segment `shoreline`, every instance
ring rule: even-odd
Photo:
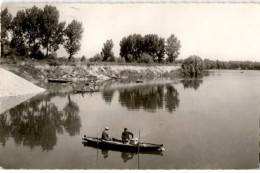
[[[180,67],[179,65],[171,65],[173,66],[166,65],[151,65],[147,66],[143,65],[131,65],[101,64],[90,65],[80,64],[65,64],[54,66],[46,63],[44,64],[35,62],[27,61],[21,61],[15,64],[1,64],[0,67],[9,71],[37,85],[43,82],[48,82],[48,79],[53,79],[68,80],[73,82],[73,83],[94,81],[98,83],[113,79],[142,79],[158,77],[172,77],[170,78],[180,77],[181,75],[179,71]]]

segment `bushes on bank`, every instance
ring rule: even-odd
[[[193,55],[189,57],[183,61],[182,67],[182,71],[185,76],[196,77],[201,76],[204,69],[204,66],[203,61],[199,56]]]

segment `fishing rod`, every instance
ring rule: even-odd
[[[139,156],[140,154],[139,155],[140,152],[140,128],[139,131],[139,135],[138,148],[138,169],[140,169],[140,162],[139,164],[140,160]]]

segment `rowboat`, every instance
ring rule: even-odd
[[[48,82],[59,83],[63,83],[72,82],[72,80],[56,79],[48,79]]]
[[[143,80],[139,79],[138,80],[137,78],[136,83],[143,83]]]
[[[97,89],[92,89],[94,90],[88,89],[90,90],[75,90],[75,93],[86,93],[99,92],[101,90]]]
[[[160,151],[164,150],[163,148],[163,144],[159,144],[143,143],[144,142],[138,143],[132,143],[130,140],[130,143],[122,143],[122,141],[114,138],[111,139],[113,140],[102,140],[101,138],[91,137],[85,137],[85,135],[83,139],[83,144],[85,143],[89,145],[96,146],[103,149],[112,150],[123,151],[136,152],[141,151],[139,152],[150,151],[154,151],[158,150]]]

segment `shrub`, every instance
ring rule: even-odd
[[[97,54],[93,57],[88,60],[91,62],[101,62],[102,61],[102,57],[99,53]]]
[[[127,55],[126,56],[125,61],[130,63],[134,61],[134,59],[133,55],[129,54]]]
[[[62,64],[59,59],[48,59],[47,61],[50,66],[58,66]]]
[[[81,62],[84,62],[86,59],[87,58],[83,55],[81,59]]]
[[[116,60],[114,56],[112,56],[108,57],[109,58],[105,61],[110,62],[115,62]]]
[[[148,64],[153,62],[153,57],[146,53],[142,53],[140,58],[139,58],[137,62],[140,63],[148,63]]]
[[[203,61],[202,60],[199,56],[193,55],[184,60],[183,64],[182,65],[182,71],[184,75],[192,77],[197,77],[201,75],[202,75],[202,73],[204,69]]]
[[[57,53],[55,52],[50,54],[45,58],[50,59],[57,59],[58,57],[57,58]]]
[[[118,64],[119,63],[125,63],[125,59],[122,57],[118,57],[120,58],[116,58]]]

